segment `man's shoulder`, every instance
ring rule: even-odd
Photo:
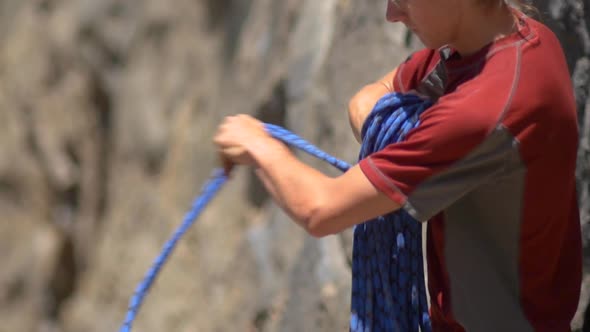
[[[435,66],[440,60],[440,56],[436,50],[425,48],[410,54],[406,59],[398,68],[398,70],[394,79],[394,87],[396,91],[405,92],[416,89],[418,85],[422,80]]]

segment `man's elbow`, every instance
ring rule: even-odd
[[[328,217],[320,211],[316,210],[311,213],[305,222],[305,228],[308,234],[316,238],[322,238],[326,236],[335,234],[341,231],[337,228],[337,224],[334,219]]]
[[[326,236],[335,234],[335,232],[330,231],[327,227],[319,225],[313,224],[315,223],[310,223],[307,227],[306,229],[307,233],[313,237],[317,238],[321,238],[326,237]]]

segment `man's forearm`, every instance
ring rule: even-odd
[[[268,135],[261,122],[247,115],[238,115],[225,119],[214,139],[219,148],[226,170],[235,164],[254,166],[269,193],[282,208],[288,214],[310,234],[317,237],[334,234],[364,221],[399,208],[399,204],[393,201],[385,194],[380,192],[368,179],[359,165],[355,165],[338,177],[329,177],[298,160],[284,144]]]
[[[337,233],[359,223],[400,208],[400,204],[379,191],[368,179],[358,165],[351,167],[348,171],[337,177],[330,177],[301,162],[289,151],[285,145],[275,140],[269,139],[254,144],[255,150],[251,150],[257,169],[257,173],[268,191],[280,207],[296,222],[312,236],[319,237]]]
[[[322,204],[325,199],[325,189],[331,178],[298,160],[286,147],[279,143],[265,146],[266,151],[259,151],[255,152],[255,158],[257,161],[257,166],[256,173],[268,191],[280,207],[295,221],[308,232],[312,233],[309,222],[315,211]]]

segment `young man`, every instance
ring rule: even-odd
[[[392,22],[402,22],[416,34],[426,46],[382,79],[361,89],[350,102],[349,116],[356,138],[366,117],[379,97],[391,92],[418,93],[436,102],[420,116],[421,125],[408,133],[405,141],[391,145],[361,161],[342,176],[330,178],[299,162],[284,145],[268,136],[260,122],[246,115],[228,117],[221,125],[215,139],[227,168],[234,164],[251,165],[279,205],[310,234],[318,237],[333,234],[377,216],[403,208],[419,221],[429,221],[427,249],[432,326],[434,331],[567,331],[577,306],[581,276],[581,248],[579,220],[575,189],[575,164],[578,139],[574,96],[564,56],[558,41],[548,28],[505,3],[493,0],[389,0],[386,18]]]

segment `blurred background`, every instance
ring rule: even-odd
[[[218,163],[211,137],[222,116],[246,112],[266,121],[286,126],[336,156],[354,163],[359,147],[349,131],[345,105],[357,89],[390,71],[421,45],[401,24],[387,24],[384,18],[385,0],[377,0],[0,0],[0,332],[38,332],[117,331],[124,318],[128,302],[134,289]],[[134,331],[344,331],[348,327],[351,232],[318,240],[308,237],[273,204],[251,172],[240,168],[177,248],[152,289],[134,325]],[[544,0],[536,2],[544,20],[562,40],[577,93],[581,135],[578,179],[585,247],[590,234],[586,226],[590,220],[590,116],[584,116],[589,104],[590,70],[590,0]],[[579,311],[572,325],[581,331],[588,294],[586,277]],[[314,159],[303,157],[305,161],[330,174],[338,173]]]

